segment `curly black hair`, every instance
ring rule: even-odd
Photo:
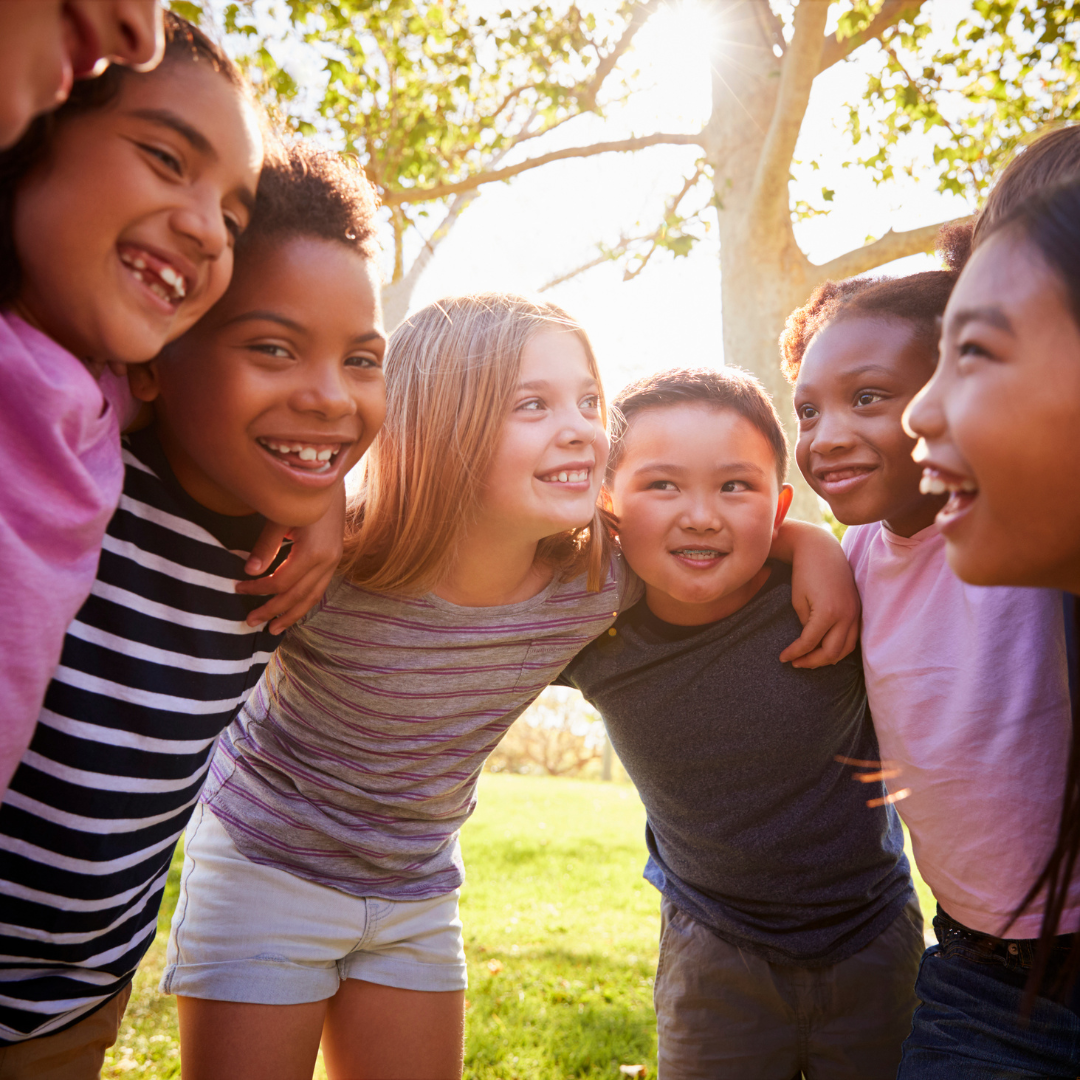
[[[301,140],[278,147],[267,160],[260,176],[253,218],[238,241],[236,254],[237,266],[241,266],[248,252],[263,239],[304,236],[339,241],[369,259],[377,259],[376,218],[378,202],[375,190],[359,165],[335,152],[323,150]]]
[[[812,339],[830,323],[861,315],[910,322],[918,336],[933,346],[940,332],[939,323],[958,275],[957,270],[923,272],[898,278],[882,277],[852,278],[837,282],[827,281],[817,288],[806,303],[790,314],[779,340],[782,372],[793,386],[797,380],[804,354]]]

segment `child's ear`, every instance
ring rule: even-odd
[[[792,503],[794,491],[792,485],[786,483],[781,486],[778,498],[776,515],[775,515],[773,531],[773,540],[775,541],[778,535],[779,530],[785,519]]]
[[[153,360],[145,363],[128,365],[128,379],[130,391],[136,399],[146,403],[152,402],[159,395],[160,389],[158,374],[157,361]]]

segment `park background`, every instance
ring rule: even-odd
[[[785,317],[822,280],[869,272],[893,275],[940,267],[934,248],[939,225],[973,214],[997,170],[1039,129],[1077,118],[1080,0],[558,0],[536,5],[500,0],[206,0],[168,4],[221,37],[284,125],[359,160],[381,196],[387,328],[440,295],[490,289],[540,292],[578,317],[593,338],[609,398],[632,378],[671,366],[738,364],[763,378],[791,429],[790,400],[777,368],[776,339]],[[487,1079],[654,1075],[655,1053],[651,990],[657,950],[659,898],[642,879],[644,809],[616,761],[605,783],[602,724],[574,692],[551,689],[513,728],[481,779],[478,811],[462,832],[468,878],[461,903],[470,969],[466,1076]],[[181,863],[177,853],[154,947],[139,973],[121,1037],[106,1060],[105,1077],[179,1077],[174,1003],[155,991]],[[820,508],[802,487],[796,509],[812,518]],[[933,903],[919,881],[925,913]]]

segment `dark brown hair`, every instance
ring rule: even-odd
[[[1019,149],[996,180],[985,202],[974,221],[947,223],[939,232],[936,248],[950,270],[958,272],[964,267],[973,249],[1022,203],[1044,189],[1080,179],[1080,125],[1066,125],[1041,132]]]
[[[768,441],[774,456],[778,483],[783,484],[787,473],[789,448],[786,433],[772,401],[761,382],[748,372],[731,366],[720,369],[700,368],[673,369],[639,379],[622,390],[613,402],[609,424],[611,445],[605,482],[608,486],[612,483],[623,454],[625,439],[634,417],[647,410],[685,403],[700,403],[716,409],[732,409],[746,418]]]
[[[251,221],[237,243],[236,264],[239,270],[252,247],[266,238],[313,237],[341,242],[368,259],[377,259],[376,225],[377,195],[360,166],[334,152],[320,149],[298,140],[276,150],[266,163],[260,176],[254,212]]]
[[[1029,1009],[1036,993],[1044,991],[1044,982],[1049,981],[1048,993],[1060,995],[1074,984],[1080,971],[1080,934],[1073,934],[1071,947],[1050,980],[1045,979],[1054,957],[1061,917],[1070,898],[1070,890],[1080,855],[1080,694],[1072,700],[1072,737],[1058,835],[1049,860],[1013,917],[1020,915],[1042,890],[1046,889],[1044,916],[1025,1003]],[[1027,193],[1025,198],[991,224],[982,235],[982,241],[999,232],[1015,232],[1033,246],[1060,281],[1074,321],[1080,328],[1080,181],[1071,182]],[[1076,629],[1080,634],[1080,601],[1074,598],[1073,613]],[[1080,132],[1080,128],[1066,130]]]
[[[898,278],[880,277],[852,278],[837,282],[827,281],[817,288],[806,303],[789,315],[779,341],[782,371],[791,385],[796,382],[805,352],[814,337],[831,323],[859,316],[903,321],[911,325],[917,335],[932,350],[940,334],[939,323],[958,275],[954,270],[929,271]]]
[[[9,302],[17,295],[21,286],[21,273],[13,240],[13,219],[16,193],[23,178],[46,156],[55,134],[60,126],[84,113],[105,108],[114,100],[125,82],[148,77],[123,65],[112,64],[98,77],[76,82],[67,100],[55,111],[38,117],[15,145],[0,153],[0,304]],[[254,104],[249,85],[240,70],[219,45],[193,24],[167,10],[164,14],[165,47],[161,66],[181,62],[203,64],[226,79],[241,95]]]

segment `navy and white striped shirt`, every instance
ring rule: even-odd
[[[97,578],[89,597],[67,632],[60,664],[48,691],[35,733],[0,807],[0,1046],[55,1032],[82,1019],[125,987],[155,935],[157,915],[173,850],[196,802],[216,740],[258,680],[279,638],[243,620],[262,600],[234,593],[247,554],[265,522],[257,515],[232,519],[207,510],[182,491],[151,428],[124,440],[124,492],[107,531]]]

